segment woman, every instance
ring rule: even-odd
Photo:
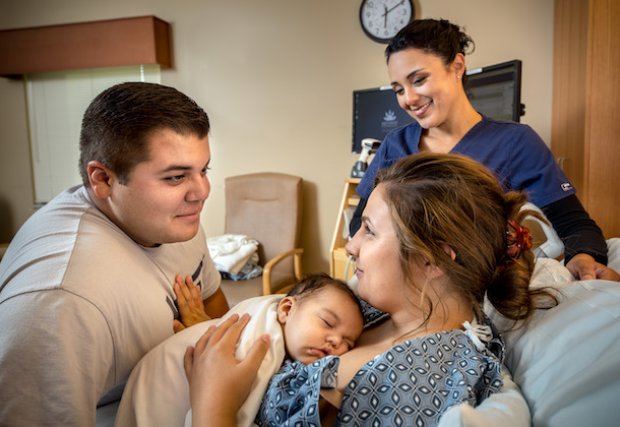
[[[476,162],[462,155],[423,153],[402,159],[391,167],[380,172],[362,218],[363,226],[346,248],[356,259],[359,296],[385,314],[368,323],[354,349],[339,358],[339,365],[324,359],[310,366],[306,382],[292,390],[284,388],[284,394],[297,392],[301,402],[308,391],[320,390],[320,379],[326,376],[338,378],[334,390],[321,390],[321,396],[338,408],[337,421],[338,425],[379,423],[413,425],[421,421],[434,426],[450,407],[464,403],[475,406],[502,387],[500,368],[503,356],[503,344],[482,312],[484,296],[505,316],[516,321],[529,318],[535,308],[555,305],[555,297],[543,290],[529,290],[529,281],[534,263],[529,234],[518,222],[531,212],[520,211],[527,198],[521,193],[505,193],[491,172]],[[208,382],[211,388],[226,385],[199,373],[200,369],[222,371],[221,364],[234,373],[236,368],[250,373],[247,361],[237,362],[227,346],[235,342],[235,335],[217,330],[218,347],[227,349],[210,348],[208,336],[186,358],[186,369],[192,392],[192,406],[198,418],[213,410],[230,421],[234,417],[235,399],[243,398],[244,390],[237,384],[236,395],[216,397],[224,402],[206,402],[202,386]],[[292,423],[315,410],[314,401],[290,411],[277,399],[266,399],[259,414],[283,418]],[[271,384],[268,394],[283,384]],[[260,419],[268,425],[272,420]],[[356,418],[365,413],[365,420]]]
[[[389,78],[399,104],[415,121],[411,124],[392,132],[386,136],[357,189],[361,199],[351,225],[351,236],[359,229],[360,217],[370,193],[377,171],[392,164],[397,159],[416,152],[460,153],[479,161],[495,172],[505,189],[526,191],[531,201],[542,209],[565,244],[565,265],[577,279],[596,279],[620,280],[620,275],[607,267],[607,245],[600,229],[583,208],[575,194],[575,190],[555,162],[552,153],[536,133],[528,126],[511,122],[499,121],[483,116],[474,109],[467,97],[463,82],[465,78],[465,55],[473,45],[473,41],[455,25],[445,20],[424,19],[412,21],[391,40],[385,51]]]

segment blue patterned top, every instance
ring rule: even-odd
[[[489,395],[500,390],[503,384],[500,371],[503,354],[503,342],[494,332],[484,345],[468,323],[466,330],[453,330],[414,338],[398,344],[369,362],[360,369],[345,389],[336,425],[349,426],[432,426],[437,424],[441,416],[449,407],[465,402],[476,406]],[[306,366],[299,362],[288,360],[271,380],[255,421],[260,426],[320,426],[319,397],[321,387],[330,388],[335,387],[339,357],[329,356]]]

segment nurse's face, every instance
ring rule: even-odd
[[[409,48],[392,54],[388,62],[388,72],[392,88],[396,94],[399,105],[425,129],[441,127],[462,107],[461,103],[467,102],[461,79],[465,69],[464,58],[462,54],[458,54],[454,61],[447,66],[439,56],[414,48]]]

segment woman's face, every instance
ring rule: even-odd
[[[387,204],[384,200],[384,188],[381,184],[372,191],[362,217],[362,225],[351,241],[347,245],[346,250],[356,257],[356,275],[359,281],[357,289],[361,297],[377,308],[387,312],[393,312],[395,303],[402,302],[402,294],[405,284],[405,279],[400,262],[400,245]]]
[[[425,129],[440,127],[449,120],[453,114],[458,114],[460,103],[467,100],[462,84],[461,79],[465,70],[464,57],[459,53],[450,65],[446,66],[440,57],[414,48],[408,48],[391,55],[388,64],[388,72],[392,88],[396,94],[399,105]]]

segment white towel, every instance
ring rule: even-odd
[[[256,253],[258,246],[258,242],[245,235],[229,234],[218,236],[207,238],[208,247],[214,263],[218,271],[234,274],[238,274],[243,267]]]

